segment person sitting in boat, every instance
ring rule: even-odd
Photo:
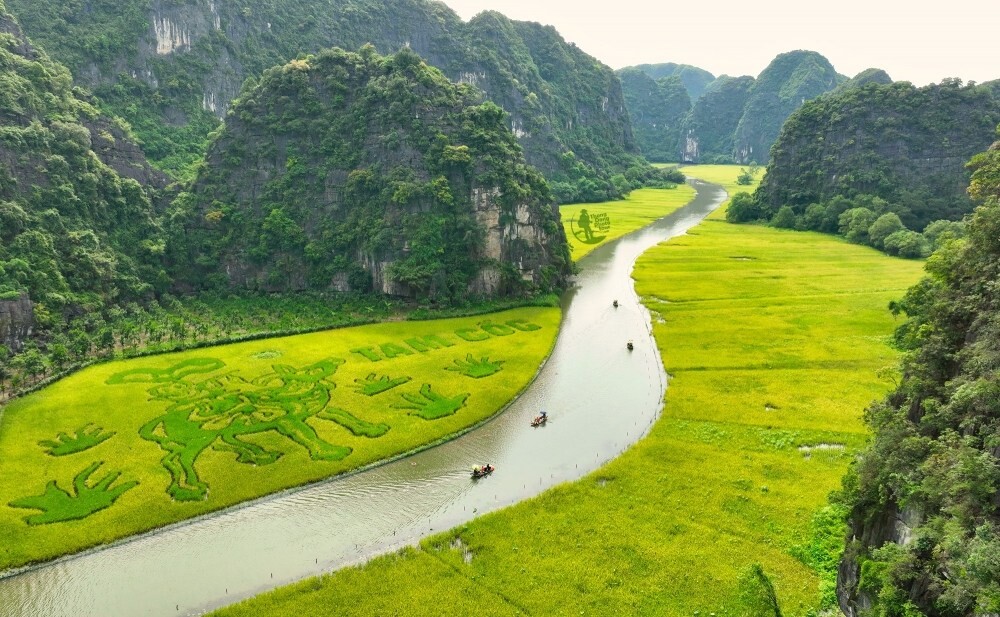
[[[539,419],[545,421],[543,420],[547,420],[547,412],[543,410],[540,413]]]

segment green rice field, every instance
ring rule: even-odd
[[[285,489],[309,483],[397,456],[457,434],[491,417],[528,385],[554,344],[560,321],[560,309],[538,306],[467,318],[416,322],[395,322],[229,345],[95,365],[6,406],[0,419],[0,570],[67,554]]]
[[[633,276],[654,318],[654,335],[671,378],[662,417],[647,436],[614,461],[580,481],[557,487],[538,497],[423,541],[418,547],[270,593],[219,612],[223,615],[438,615],[443,607],[484,615],[598,615],[703,616],[814,615],[831,602],[830,572],[843,531],[827,505],[828,494],[837,488],[851,458],[866,438],[861,416],[865,406],[891,388],[897,354],[888,344],[895,324],[886,306],[920,278],[922,264],[893,258],[827,235],[728,224],[715,218],[640,258]]]
[[[560,207],[563,224],[571,249],[572,259],[578,260],[600,246],[643,227],[656,220],[670,214],[691,201],[696,193],[689,185],[679,185],[671,189],[642,189],[634,191],[624,200],[601,203],[566,205]],[[580,224],[581,216],[585,210],[587,214],[589,233]]]

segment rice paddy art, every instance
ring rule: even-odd
[[[352,452],[352,448],[331,444],[321,438],[305,420],[314,416],[360,429],[361,433],[372,434],[377,432],[365,427],[363,421],[342,410],[325,414],[336,385],[331,379],[345,360],[330,358],[299,369],[288,365],[274,365],[271,371],[250,381],[232,372],[198,381],[184,379],[200,372],[193,367],[200,366],[202,370],[216,370],[225,365],[220,361],[185,361],[164,370],[134,370],[112,376],[108,383],[122,383],[126,377],[130,383],[147,381],[155,385],[149,391],[152,401],[162,401],[168,404],[166,411],[141,427],[138,432],[143,439],[157,443],[166,454],[160,461],[172,478],[166,492],[179,501],[203,500],[207,497],[209,487],[200,477],[194,465],[208,447],[236,454],[236,462],[252,465],[270,465],[286,453],[282,450],[265,448],[245,439],[249,436],[271,431],[306,449],[313,460],[341,460]]]
[[[455,414],[464,406],[470,395],[465,394],[449,397],[433,392],[431,384],[424,384],[418,394],[402,394],[403,401],[392,406],[398,409],[409,409],[411,415],[415,415],[426,420],[435,420]]]
[[[606,239],[611,227],[610,218],[607,213],[591,213],[585,208],[580,211],[580,215],[571,221],[572,232],[575,238],[580,242],[584,244],[598,244],[602,242]]]
[[[355,380],[355,389],[360,393],[366,396],[373,397],[393,389],[409,382],[411,378],[407,376],[394,378],[384,375],[379,376],[375,373],[370,373],[366,378]]]
[[[503,360],[492,361],[487,357],[483,357],[476,360],[470,352],[464,360],[460,359],[456,359],[453,366],[445,367],[445,370],[455,372],[471,378],[479,379],[491,376],[502,370]]]
[[[54,557],[369,465],[457,434],[497,413],[531,380],[555,340],[561,312],[552,307],[529,307],[490,315],[434,321],[386,323],[111,362],[93,366],[6,406],[0,424],[0,533],[0,570]]]
[[[71,435],[61,431],[54,440],[41,440],[37,443],[51,456],[57,457],[80,453],[95,447],[114,436],[116,432],[106,432],[100,427],[89,423],[78,429]]]
[[[48,483],[41,495],[27,497],[13,501],[9,505],[15,508],[38,510],[42,513],[26,517],[24,521],[31,525],[41,525],[76,520],[85,518],[96,512],[109,507],[123,494],[138,485],[138,481],[133,480],[114,486],[121,474],[120,472],[111,472],[91,483],[90,478],[104,462],[94,462],[78,473],[73,480],[71,492],[59,487],[58,482],[53,480]]]

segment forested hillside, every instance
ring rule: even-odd
[[[102,114],[84,95],[73,88],[71,74],[28,41],[0,1],[0,305],[26,294],[30,299],[7,307],[0,328],[0,364],[4,363],[3,346],[18,348],[20,341],[11,330],[13,320],[37,318],[42,327],[68,313],[96,309],[111,301],[121,302],[146,296],[168,283],[158,264],[164,245],[153,204],[165,178],[150,168],[122,124]],[[21,315],[12,315],[19,305]]]
[[[682,124],[680,139],[677,149],[683,162],[727,163],[733,161],[735,132],[743,115],[755,79],[749,76],[735,77],[722,76],[698,99]]]
[[[0,10],[0,253],[0,398],[97,357],[181,348],[210,341],[355,323],[384,316],[399,302],[376,292],[431,301],[438,307],[482,302],[489,297],[519,297],[562,285],[570,262],[549,185],[525,160],[508,115],[471,84],[455,85],[409,51],[390,62],[368,47],[362,56],[326,51],[317,62],[330,71],[322,84],[309,84],[311,55],[268,72],[267,87],[248,79],[243,107],[216,136],[214,154],[193,168],[197,181],[167,186],[168,178],[148,164],[125,122],[104,113],[84,90],[74,87],[71,73],[29,42],[13,17]],[[607,180],[614,191],[622,191],[662,175],[644,164]],[[543,40],[551,34],[541,28],[533,34]],[[276,296],[262,293],[312,291]]]
[[[618,80],[611,69],[564,41],[552,27],[512,21],[495,12],[484,13],[465,24],[443,4],[421,0],[304,0],[296,2],[211,0],[95,0],[84,5],[53,0],[14,0],[8,3],[27,31],[54,56],[68,64],[79,82],[91,88],[110,110],[129,121],[143,141],[147,153],[160,167],[179,175],[203,155],[209,133],[223,116],[245,79],[300,55],[335,46],[353,50],[369,42],[384,54],[408,46],[455,80],[474,84],[512,115],[509,127],[518,135],[527,157],[553,184],[558,197],[566,200],[607,198],[617,193],[609,178],[639,163]]]
[[[805,102],[835,88],[842,80],[827,59],[818,53],[809,51],[794,51],[778,55],[758,77],[751,88],[744,112],[734,136],[734,155],[738,163],[755,161],[761,164],[767,164],[770,150],[787,118]]]
[[[756,194],[768,212],[790,204],[798,213],[811,203],[823,203],[836,196],[872,195],[904,205],[909,212],[899,212],[905,223],[921,226],[936,218],[959,218],[972,208],[965,192],[969,182],[964,162],[990,145],[992,130],[1000,120],[1000,104],[985,87],[963,86],[959,80],[948,80],[939,84],[918,88],[906,82],[887,85],[872,84],[862,88],[848,89],[810,102],[789,119],[775,148],[767,176]]]
[[[525,163],[506,114],[471,86],[454,84],[408,49],[384,59],[370,45],[357,54],[336,50],[305,57],[266,72],[258,85],[248,85],[235,103],[224,129],[213,143],[191,191],[180,195],[171,213],[170,257],[179,280],[196,289],[227,287],[274,291],[334,289],[447,300],[549,289],[560,284],[570,268],[567,244],[545,179]]]
[[[983,203],[968,222],[968,239],[945,244],[928,262],[926,277],[894,308],[908,317],[895,336],[906,352],[901,383],[885,400],[872,406],[865,416],[875,435],[872,443],[845,482],[845,501],[851,509],[848,543],[838,581],[840,604],[847,615],[951,617],[1000,613],[1000,463],[1000,424],[997,413],[1000,396],[997,377],[1000,372],[1000,295],[995,282],[1000,278],[1000,143],[973,159],[970,195]],[[973,95],[949,85],[939,96],[956,97]]]
[[[882,69],[870,68],[860,72],[850,79],[840,84],[835,91],[838,92],[851,88],[857,88],[862,87],[871,83],[886,85],[893,83],[893,81],[888,73]]]
[[[727,213],[731,221],[767,220],[776,225],[844,234],[849,240],[908,257],[920,257],[940,243],[939,234],[961,235],[960,225],[947,221],[958,221],[974,207],[966,192],[970,180],[964,162],[989,145],[993,128],[1000,122],[1000,102],[987,87],[961,84],[959,80],[947,80],[939,84],[918,88],[908,83],[882,85],[876,81],[861,87],[847,88],[807,103],[787,121],[773,150],[767,173],[753,199],[739,199]]]
[[[643,64],[621,70],[635,69],[642,72],[654,80],[658,81],[665,78],[678,77],[685,88],[691,100],[695,101],[702,96],[716,79],[713,74],[701,68],[685,64],[667,63],[660,64]]]
[[[691,99],[680,78],[676,76],[665,77],[655,80],[640,70],[629,68],[618,72],[635,136],[642,154],[651,161],[666,162],[676,160],[676,137],[681,130],[681,126],[691,107]]]
[[[722,76],[715,80],[707,71],[684,65],[644,65],[619,71],[636,138],[644,155],[651,160],[714,163],[767,163],[770,148],[788,116],[806,101],[831,90],[846,79],[837,74],[826,58],[816,52],[794,51],[777,56],[757,78]],[[666,124],[661,117],[675,118],[682,102],[674,87],[668,87],[667,78],[679,79],[687,88],[690,99],[680,121]],[[660,103],[655,103],[649,83],[637,78],[636,71],[660,82]],[[657,122],[650,121],[653,109],[658,112]],[[878,79],[878,76],[865,76],[864,79]]]

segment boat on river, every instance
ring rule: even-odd
[[[485,465],[473,468],[472,473],[472,478],[477,479],[482,478],[491,474],[495,471],[495,467],[489,463]]]

